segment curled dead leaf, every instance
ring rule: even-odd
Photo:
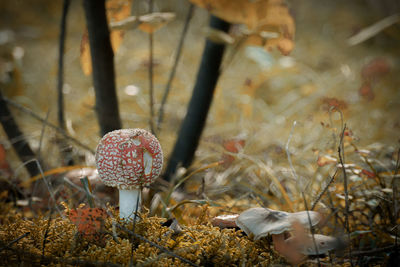
[[[294,20],[290,14],[288,8],[282,0],[261,0],[257,1],[239,0],[189,0],[193,3],[207,10],[214,15],[224,20],[234,24],[243,24],[247,26],[247,30],[241,31],[247,36],[246,45],[253,45],[264,46],[264,48],[269,50],[275,47],[284,55],[288,55],[294,48],[294,43],[295,25]]]

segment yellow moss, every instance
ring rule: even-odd
[[[3,217],[0,233],[1,247],[16,239],[29,231],[31,233],[12,245],[10,249],[6,249],[0,252],[1,265],[17,264],[18,259],[30,264],[39,263],[42,255],[44,237],[47,230],[46,244],[44,254],[53,264],[66,265],[65,260],[77,260],[89,262],[110,262],[128,266],[132,258],[133,264],[145,264],[151,266],[187,266],[177,258],[160,250],[154,246],[135,237],[130,236],[127,232],[117,227],[115,241],[112,235],[112,225],[113,221],[132,231],[133,223],[126,222],[115,216],[106,220],[105,227],[106,232],[104,246],[86,240],[77,235],[77,227],[67,219],[57,217],[50,220],[50,225],[48,218],[41,217],[29,221],[16,214],[11,213],[10,215]],[[217,265],[238,265],[251,266],[255,264],[268,264],[271,255],[260,244],[249,239],[233,229],[220,229],[209,225],[197,224],[182,226],[182,233],[175,234],[170,228],[161,225],[166,219],[157,217],[149,217],[145,214],[141,214],[141,220],[136,223],[134,232],[184,258],[200,265],[212,264]],[[205,214],[200,221],[206,219]]]

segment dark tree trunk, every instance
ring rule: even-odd
[[[187,113],[184,119],[177,138],[173,151],[171,155],[163,178],[169,181],[176,171],[178,166],[188,167],[192,161],[201,136],[202,131],[204,127],[209,109],[211,104],[214,91],[220,74],[220,66],[222,61],[225,45],[215,43],[208,39],[206,43],[192,96],[188,108]],[[229,30],[230,24],[216,17],[211,16],[210,27],[226,32]]]
[[[96,110],[102,136],[107,133],[107,132],[121,128],[121,123],[119,115],[117,96],[115,88],[114,63],[113,60],[114,56],[110,40],[110,36],[107,22],[105,4],[105,0],[84,0],[83,3],[87,24],[90,48],[93,72],[93,80],[96,97]]]
[[[22,162],[26,162],[36,158],[35,154],[30,147],[23,134],[16,123],[8,107],[6,102],[3,97],[1,90],[0,91],[0,121],[2,125],[4,130],[13,146],[18,156]],[[36,162],[33,161],[26,164],[25,167],[31,177],[38,175],[40,172]]]

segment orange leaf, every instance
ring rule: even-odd
[[[233,153],[237,153],[241,150],[242,150],[245,144],[245,140],[243,139],[230,139],[225,141],[224,140],[223,146],[226,150]]]
[[[364,169],[363,168],[361,172],[367,176],[367,177],[372,178],[376,177],[375,173],[369,171]]]
[[[243,139],[231,139],[224,141],[223,144],[222,144],[226,151],[233,153],[237,153],[243,149],[245,145],[245,140]],[[236,158],[231,155],[224,153],[222,156],[223,166],[227,167],[228,166],[235,160],[235,159]]]

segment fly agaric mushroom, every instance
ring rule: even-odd
[[[292,213],[282,211],[278,211],[266,208],[251,208],[240,214],[236,221],[237,226],[241,229],[248,235],[253,234],[255,240],[256,240],[271,234],[275,250],[280,253],[292,262],[298,262],[305,256],[296,251],[288,251],[288,245],[286,242],[286,236],[284,234],[292,230],[292,224],[297,223],[306,228],[310,228],[310,220],[312,226],[316,225],[320,220],[320,216],[318,212],[312,211],[304,211]]]
[[[120,218],[133,218],[135,215],[135,211],[139,210],[141,201],[141,188],[150,185],[159,175],[161,171],[163,162],[163,155],[160,144],[155,136],[143,129],[121,129],[110,132],[103,136],[97,147],[96,154],[96,166],[100,177],[105,185],[119,188]]]

